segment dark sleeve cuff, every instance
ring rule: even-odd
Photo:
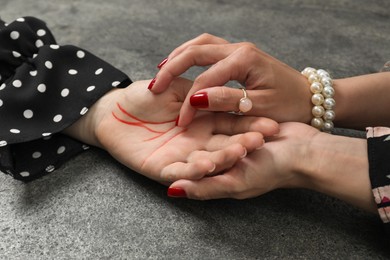
[[[81,151],[83,146],[78,143],[79,149],[66,149],[66,156],[58,156],[58,152],[53,153],[50,160],[41,157],[33,159],[33,166],[21,161],[31,157],[40,145],[45,144],[42,148],[48,147],[47,151],[58,149],[58,139],[72,144],[76,141],[57,134],[82,117],[96,101],[113,87],[126,87],[132,82],[126,74],[87,51],[71,45],[61,46],[57,44],[52,34],[43,21],[32,17],[23,17],[9,24],[0,23],[0,170],[5,171],[20,179],[37,175],[41,171],[54,164],[58,158],[69,158],[69,151]],[[46,167],[38,171],[35,166],[40,164],[38,159],[45,160]],[[47,146],[56,143],[52,148]]]
[[[384,224],[389,235],[390,233],[390,159],[390,128],[382,127],[371,127],[367,129],[368,152],[369,166],[369,174],[373,193],[378,209],[378,213]]]

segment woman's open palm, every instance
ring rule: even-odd
[[[186,128],[176,127],[176,121],[183,101],[192,85],[191,81],[179,78],[173,82],[170,88],[162,94],[154,95],[147,88],[149,81],[142,81],[134,83],[125,89],[114,89],[99,102],[98,109],[100,114],[96,129],[96,135],[103,148],[109,152],[118,161],[152,179],[162,182],[170,182],[180,179],[199,179],[207,175],[214,174],[222,170],[232,167],[237,161],[263,144],[263,136],[272,135],[278,132],[277,123],[269,119],[253,117],[246,117],[223,113],[203,112],[198,114],[193,122]]]

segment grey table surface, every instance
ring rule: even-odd
[[[76,157],[48,176],[27,184],[16,181],[4,174],[0,174],[0,259],[272,259],[387,259],[390,255],[379,218],[332,198],[306,190],[278,190],[257,198],[241,201],[232,200],[200,201],[170,199],[166,195],[166,188],[141,176],[122,166],[102,150],[92,149]],[[323,1],[307,0],[298,1],[234,0],[197,1],[151,0],[51,0],[0,0],[0,17],[8,22],[22,16],[36,16],[46,21],[60,44],[74,44],[89,50],[123,70],[134,80],[153,78],[156,71],[156,65],[177,45],[204,32],[215,34],[233,42],[244,41],[254,42],[264,50],[299,70],[307,66],[329,69],[336,78],[375,72],[390,58],[390,1],[338,0]],[[186,74],[192,78],[202,70],[195,69]]]

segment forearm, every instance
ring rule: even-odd
[[[377,212],[371,189],[369,177],[369,171],[366,140],[362,139],[328,135],[320,132],[313,140],[309,147],[308,153],[305,159],[307,163],[304,173],[307,181],[304,185],[305,187],[328,195],[337,198],[371,212]]]
[[[336,114],[335,125],[339,127],[362,129],[368,126],[374,126],[378,125],[385,126],[390,126],[390,97],[390,72],[383,72],[342,79],[334,80],[334,87],[336,91],[335,101],[337,102],[335,110]]]

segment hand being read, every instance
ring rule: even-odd
[[[270,119],[253,117],[245,117],[224,113],[204,112],[197,114],[192,123],[186,127],[177,127],[176,123],[180,108],[193,82],[179,78],[174,80],[169,89],[163,93],[155,95],[146,89],[150,81],[142,81],[134,83],[125,89],[115,89],[107,95],[100,101],[97,108],[101,112],[96,132],[97,137],[102,147],[106,150],[116,159],[130,168],[152,179],[162,182],[170,182],[180,179],[199,179],[208,175],[212,175],[229,168],[246,155],[263,145],[263,136],[272,135],[278,132],[278,124]]]

